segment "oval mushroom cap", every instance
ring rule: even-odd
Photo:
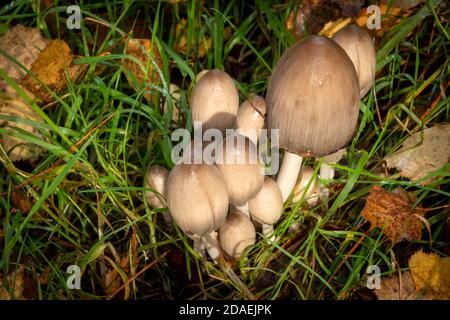
[[[218,145],[216,157],[216,164],[225,180],[228,190],[230,199],[230,203],[239,206],[244,205],[248,200],[252,198],[258,193],[262,186],[264,181],[264,172],[258,156],[256,145],[245,136],[237,134],[234,134],[229,136]]]
[[[240,107],[236,120],[235,125],[235,129],[241,129],[243,134],[253,140],[251,141],[256,141],[259,135],[259,132],[264,126],[266,107],[265,101],[263,97],[255,95],[246,100]],[[257,138],[254,140],[251,138]]]
[[[311,36],[294,45],[285,52],[276,66],[270,79],[266,101],[267,107],[268,125],[269,129],[279,129],[280,146],[290,152],[302,155],[311,153],[315,156],[320,156],[330,153],[347,145],[351,140],[356,128],[359,112],[359,86],[355,69],[350,59],[342,48],[332,40],[322,36]]]
[[[372,40],[368,33],[356,25],[350,25],[343,28],[333,35],[332,39],[340,45],[351,59],[353,63],[357,73],[359,81],[360,95],[362,97],[368,92],[373,84],[376,71],[376,57],[375,48]]]
[[[228,128],[233,128],[239,107],[239,98],[237,90],[231,77],[226,73],[222,71],[214,69],[202,75],[192,91],[191,97],[190,101],[193,121],[202,121],[203,129],[215,128],[223,131]]]
[[[230,257],[237,259],[241,256],[243,250],[247,247],[255,244],[256,240],[256,232],[253,224],[248,217],[238,211],[230,213],[224,224],[220,227],[219,232],[219,238],[221,246],[225,253]]]
[[[276,182],[272,179],[268,177],[265,177],[263,186],[257,195],[248,202],[248,205],[250,213],[253,218],[260,223],[267,224],[274,224],[280,219],[283,208],[283,201],[281,192]]]
[[[153,189],[156,193],[152,191],[146,191],[145,194],[148,202],[151,207],[156,208],[162,208],[166,207],[164,197],[166,181],[169,174],[169,171],[165,168],[159,165],[152,165],[148,167],[146,174],[146,180],[145,184],[147,189]]]
[[[319,182],[317,177],[313,177],[314,169],[309,166],[303,166],[300,179],[297,184],[294,190],[294,196],[292,201],[297,202],[301,200],[302,196],[306,200],[311,204],[313,201],[309,199],[313,197],[316,199],[317,198],[315,193],[317,193],[319,186]],[[311,179],[315,179],[311,183],[310,182]],[[308,188],[305,193],[306,186]]]
[[[219,169],[213,165],[199,164],[180,164],[175,166],[169,174],[166,187],[168,207],[173,218],[177,224],[190,237],[203,236],[219,228],[224,222],[226,218],[229,204],[227,188]]]

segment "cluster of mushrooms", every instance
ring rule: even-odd
[[[224,253],[231,258],[239,258],[245,248],[256,243],[255,225],[261,225],[263,235],[274,242],[273,225],[280,219],[285,201],[296,202],[306,200],[310,206],[316,205],[319,199],[327,202],[329,191],[326,184],[335,177],[333,165],[341,159],[356,130],[359,113],[359,100],[372,88],[376,68],[375,49],[371,37],[355,24],[340,29],[332,38],[313,35],[296,43],[283,54],[270,77],[266,99],[260,96],[253,95],[239,106],[238,92],[230,76],[219,70],[202,71],[198,76],[190,97],[190,105],[193,121],[202,121],[203,129],[215,128],[225,132],[225,129],[239,129],[219,142],[219,150],[223,150],[222,161],[215,163],[179,163],[170,171],[159,165],[149,165],[146,176],[146,199],[153,208],[167,207],[173,220],[194,243],[194,249],[205,258],[205,250],[215,262]],[[265,175],[262,163],[249,161],[258,143],[258,130],[263,129],[266,123],[269,130],[279,129],[279,147],[284,150],[283,161],[275,180]],[[318,178],[311,167],[302,165],[304,157],[323,158]],[[245,139],[243,145],[235,142],[240,139]],[[230,143],[234,148],[224,148]],[[226,155],[231,149],[232,155]]]

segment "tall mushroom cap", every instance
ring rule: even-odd
[[[153,189],[156,193],[152,191],[146,191],[146,195],[147,201],[151,207],[156,208],[162,208],[166,207],[164,197],[166,181],[169,174],[169,171],[165,168],[159,165],[152,165],[148,167],[146,174],[146,183],[145,181],[146,188]]]
[[[283,204],[282,195],[280,190],[276,182],[272,179],[268,177],[265,177],[263,186],[257,195],[248,202],[249,210],[252,217],[253,218],[260,223],[265,224],[273,224],[277,222],[280,218],[282,213],[283,208]]]
[[[215,128],[223,131],[228,128],[232,129],[239,109],[239,99],[238,92],[231,77],[226,73],[220,70],[214,69],[202,75],[192,91],[190,102],[193,121],[202,121],[204,130]]]
[[[311,36],[294,45],[285,52],[276,66],[270,79],[266,101],[268,118],[268,128],[273,129],[279,129],[280,146],[290,152],[303,156],[311,153],[315,156],[321,156],[332,152],[343,147],[349,143],[356,128],[359,112],[359,87],[356,71],[350,59],[342,48],[332,40],[322,36]]]
[[[374,81],[374,77],[376,72],[376,59],[375,48],[372,40],[368,33],[356,25],[350,25],[343,28],[333,35],[332,39],[340,45],[351,59],[358,75],[360,91],[360,96],[363,97],[370,89]]]
[[[227,215],[229,203],[227,188],[219,169],[213,165],[199,164],[179,164],[174,167],[170,173],[168,178],[166,187],[168,206],[170,213],[178,226],[189,236],[193,238],[206,235],[220,227],[225,221]]]
[[[255,244],[256,238],[256,232],[253,224],[247,216],[238,211],[234,211],[229,214],[224,224],[220,227],[219,232],[219,238],[221,246],[225,253],[229,256],[233,258],[238,259],[241,255],[242,251],[247,247],[251,245]]]
[[[231,204],[241,206],[256,195],[262,187],[264,180],[264,172],[257,153],[256,145],[246,137],[238,134],[233,134],[224,139],[218,146],[217,151],[222,154],[216,154],[216,164],[222,174],[227,185]]]

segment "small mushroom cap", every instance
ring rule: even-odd
[[[351,141],[356,128],[359,112],[359,86],[355,69],[350,59],[342,48],[332,40],[322,36],[311,36],[298,42],[284,53],[276,66],[270,79],[266,101],[268,122],[269,129],[279,129],[280,147],[290,152],[304,156],[310,154],[317,156],[325,155],[345,146]]]
[[[173,168],[168,177],[166,188],[169,211],[177,225],[189,236],[193,238],[197,237],[201,237],[219,228],[225,221],[227,215],[229,203],[227,187],[218,168],[213,165],[199,164],[179,164]]]
[[[202,75],[192,91],[190,102],[193,121],[203,121],[203,130],[214,128],[224,131],[228,128],[233,128],[239,107],[239,98],[237,90],[231,77],[226,73],[222,71],[214,69]]]
[[[369,91],[373,84],[376,71],[376,54],[373,42],[369,34],[358,26],[353,24],[354,25],[349,25],[341,29],[333,35],[332,39],[340,45],[351,59],[358,75],[360,92],[360,96],[364,97],[368,91]]]
[[[224,139],[218,146],[217,151],[222,154],[216,154],[216,164],[222,174],[227,185],[231,204],[238,206],[244,205],[248,200],[252,198],[258,193],[262,186],[264,181],[264,171],[259,159],[256,146],[253,142],[246,137],[238,134],[233,134]]]
[[[310,184],[304,196],[304,199],[310,203],[309,199],[317,196],[316,194],[319,188],[319,182],[317,176],[313,178],[314,169],[309,166],[303,166],[299,180],[295,188],[294,189],[294,193],[293,202],[297,202],[300,201],[302,196],[305,191],[306,187]],[[310,179],[315,179],[311,183],[310,183]]]
[[[249,211],[253,219],[260,223],[265,224],[273,224],[277,222],[280,218],[282,213],[283,207],[283,201],[281,192],[276,182],[272,179],[268,177],[265,177],[263,185],[259,193],[248,202]]]
[[[256,138],[258,137],[260,129],[264,127],[266,107],[265,100],[263,97],[257,95],[253,95],[240,106],[235,125],[235,129],[241,129],[244,134],[248,136],[246,133],[251,134],[256,134]]]
[[[222,249],[229,257],[237,259],[241,256],[243,250],[247,247],[255,244],[256,240],[256,232],[253,224],[247,216],[236,210],[236,211],[230,213],[224,224],[219,228],[219,238]]]
[[[150,191],[146,191],[145,194],[149,205],[154,208],[165,208],[166,206],[164,197],[165,193],[165,187],[169,171],[165,168],[159,165],[152,165],[148,167],[146,174],[146,180],[145,185],[147,189],[152,189],[157,192]]]

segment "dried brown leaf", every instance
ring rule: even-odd
[[[417,295],[414,284],[410,272],[401,272],[400,275],[395,275],[388,277],[382,277],[380,289],[375,289],[374,292],[379,300],[415,300]]]
[[[45,102],[52,101],[52,97],[46,88],[46,86],[51,90],[56,92],[66,87],[66,75],[65,70],[69,70],[72,61],[72,57],[70,49],[66,43],[62,40],[51,40],[45,49],[41,53],[36,60],[32,63],[31,70],[32,75],[28,74],[22,81],[22,85]]]
[[[138,92],[145,84],[157,84],[161,80],[155,64],[161,69],[162,67],[162,62],[156,44],[152,44],[150,39],[128,39],[126,47],[126,54],[133,56],[139,60],[146,71],[144,71],[140,65],[130,59],[124,59],[123,65],[127,70],[125,73],[127,79],[130,85]],[[143,97],[148,101],[150,101],[151,95],[147,93]],[[138,87],[135,87],[133,76],[136,80]]]
[[[7,275],[6,280],[0,273],[0,300],[8,300],[13,299],[18,300],[22,300],[24,299],[23,295],[24,291],[24,267],[20,266],[16,272],[13,272]]]
[[[388,168],[395,168],[399,169],[401,175],[413,181],[419,180],[423,178],[429,173],[438,170],[448,163],[450,159],[450,124],[439,125],[440,124],[423,131],[423,142],[421,132],[416,133],[406,139],[401,148],[394,153],[385,157]],[[431,182],[432,178],[425,181],[421,181],[421,184],[425,185]]]
[[[12,192],[12,201],[15,207],[16,207],[22,211],[23,213],[27,213],[31,210],[32,206],[33,205],[31,200],[26,193],[20,190],[16,190]]]
[[[33,160],[37,158],[39,154],[43,152],[43,149],[37,145],[22,139],[22,138],[13,136],[14,133],[17,133],[17,129],[22,129],[42,139],[44,138],[38,131],[38,130],[29,124],[24,123],[25,120],[31,120],[37,122],[43,122],[42,118],[19,96],[15,93],[11,93],[8,97],[4,95],[0,97],[0,115],[17,117],[17,120],[12,120],[0,119],[0,125],[7,133],[0,134],[0,141],[12,161],[25,160]]]
[[[417,216],[423,216],[424,210],[417,208],[413,208],[410,202],[405,200],[404,197],[396,193],[386,191],[379,186],[374,186],[371,191],[368,197],[364,208],[361,214],[365,219],[369,221],[371,225],[371,229],[377,227],[384,230],[384,232],[394,243],[403,240],[408,240],[421,239],[422,231],[422,220]]]
[[[26,71],[15,62],[12,59],[23,65],[26,69],[30,69],[32,64],[37,58],[42,50],[47,46],[49,40],[42,37],[38,28],[29,28],[21,25],[17,25],[6,32],[0,39],[0,50],[12,57],[10,58],[3,54],[0,54],[0,69],[4,70],[12,79],[18,82],[26,75]],[[7,84],[3,79],[0,79],[0,90],[6,90]]]
[[[441,257],[435,253],[429,253],[429,254],[419,251],[413,254],[409,261],[410,271],[416,288],[418,292],[431,299],[450,299],[450,257]]]

